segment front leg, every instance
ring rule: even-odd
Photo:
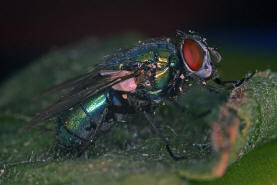
[[[252,79],[253,75],[257,72],[253,72],[247,77],[245,77],[240,80],[236,80],[224,81],[219,78],[216,78],[212,80],[219,85],[225,86],[227,84],[231,84],[237,86],[241,85],[243,82],[248,81],[251,77]]]
[[[219,93],[217,92],[222,92],[234,89],[234,88],[238,87],[244,83],[245,82],[246,82],[253,77],[256,72],[252,72],[248,77],[245,77],[240,80],[223,81],[221,79],[217,78],[216,77],[213,81],[218,84],[224,86],[227,84],[231,84],[233,85],[226,87],[222,88],[218,88],[205,84],[207,83],[202,83],[203,86],[207,88],[211,91],[215,92]]]
[[[214,82],[219,85],[225,86],[227,84],[231,84],[229,83],[233,84],[237,83],[241,80],[234,80],[224,81],[219,78],[217,78],[213,79]]]

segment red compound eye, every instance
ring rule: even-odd
[[[195,41],[191,39],[188,39],[184,41],[183,46],[183,54],[185,61],[191,70],[196,71],[200,69],[203,63],[203,55],[202,50],[196,41]]]

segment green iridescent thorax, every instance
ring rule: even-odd
[[[138,55],[134,58],[132,59],[135,61],[145,62],[148,61],[154,61],[155,57],[155,54],[156,52],[152,50],[148,51],[142,53]]]
[[[156,73],[154,77],[154,87],[153,87],[149,84],[148,88],[150,94],[157,95],[166,87],[170,79],[171,67],[175,66],[176,59],[174,55],[172,54],[170,50],[164,49],[155,49],[157,50],[152,50],[142,53],[134,58],[135,61],[145,62],[147,61],[151,61],[155,62],[157,66],[156,71]]]
[[[171,60],[171,55],[170,51],[166,50],[159,50],[157,53],[157,66],[158,66],[155,77],[155,88],[158,89],[163,89],[168,84],[169,80],[170,69],[170,65],[173,65],[174,63],[175,62]]]
[[[82,109],[79,103],[72,108],[61,115],[62,121],[58,129],[59,135],[59,141],[66,146],[70,146],[76,144],[81,144],[80,140],[73,136],[64,129],[63,126],[65,127],[72,132],[83,138],[87,138],[90,132],[91,128],[91,124],[90,119]],[[94,122],[98,122],[97,121],[103,112],[103,111],[108,105],[106,97],[104,94],[99,94],[101,95],[98,95],[88,99],[82,103],[87,112],[93,120]]]

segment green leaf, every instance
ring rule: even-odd
[[[277,147],[271,147],[276,141],[277,121],[277,75],[269,71],[260,72],[245,84],[235,90],[229,95],[228,93],[218,94],[212,93],[192,82],[192,86],[184,90],[185,93],[178,97],[178,102],[196,113],[211,112],[206,116],[197,119],[181,112],[169,102],[157,110],[156,118],[159,122],[161,131],[169,138],[172,149],[177,155],[185,155],[189,159],[182,161],[173,161],[169,156],[160,140],[151,130],[143,116],[139,115],[124,124],[118,124],[109,132],[97,141],[96,147],[90,149],[85,155],[78,159],[72,160],[73,153],[65,151],[57,142],[55,130],[56,124],[54,119],[22,133],[22,128],[28,123],[33,115],[55,101],[58,95],[36,99],[32,98],[45,89],[70,78],[85,72],[96,64],[102,61],[103,57],[114,52],[113,48],[129,47],[142,38],[138,35],[123,35],[122,37],[110,38],[104,40],[90,39],[65,48],[53,51],[37,60],[31,65],[1,85],[0,98],[0,184],[92,184],[141,184],[142,180],[144,184],[202,184],[204,180],[212,179],[223,175],[227,166],[231,165],[225,176],[221,179],[210,181],[211,184],[216,183],[243,184],[237,182],[248,182],[252,179],[241,181],[239,174],[248,174],[248,169],[250,173],[266,172],[261,176],[264,182],[275,182],[276,178],[273,173],[276,169],[275,165],[267,166],[261,162],[264,158],[256,156],[263,155],[274,156]],[[266,157],[272,164],[277,163],[277,159]]]

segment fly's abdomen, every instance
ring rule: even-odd
[[[61,144],[67,147],[74,147],[82,145],[89,137],[95,129],[97,124],[99,123],[99,119],[101,119],[103,112],[109,105],[107,99],[106,95],[107,94],[103,93],[96,96],[94,96],[81,103],[76,105],[70,109],[59,115],[58,120],[59,118],[58,131],[58,138]]]

